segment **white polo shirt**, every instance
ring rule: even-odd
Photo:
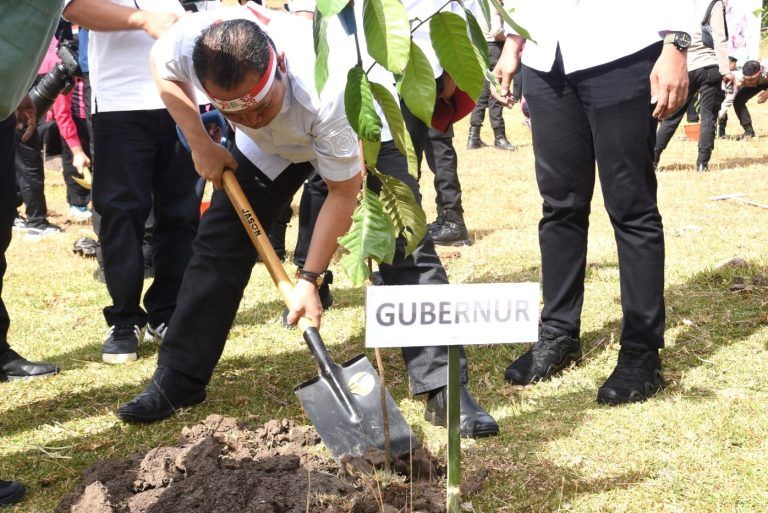
[[[340,60],[329,59],[330,76],[321,96],[317,94],[314,82],[314,50],[311,21],[299,17],[266,9],[250,1],[247,6],[221,9],[213,12],[201,12],[185,16],[157,41],[150,56],[163,78],[192,84],[204,90],[194,71],[192,57],[195,41],[204,29],[219,20],[246,19],[258,24],[272,39],[278,52],[285,52],[287,70],[286,77],[286,91],[281,111],[267,127],[253,129],[237,124],[235,142],[239,150],[256,166],[273,180],[292,163],[310,162],[322,177],[334,181],[347,180],[360,172],[360,157],[357,137],[346,118],[344,106],[344,92],[348,57]],[[344,64],[344,73],[334,72],[333,68],[339,63]],[[254,9],[261,14],[257,17],[250,9]]]
[[[527,30],[536,42],[527,41],[523,52],[522,63],[536,70],[547,72],[552,69],[558,44],[562,55],[565,74],[601,65],[635,53],[659,41],[665,31],[688,31],[696,18],[693,0],[506,0],[503,6],[514,9],[512,16],[515,22]],[[514,33],[513,29],[506,27],[507,33]]]
[[[143,30],[132,30],[128,31],[90,31],[88,50],[90,79],[92,90],[92,112],[128,111],[161,109],[165,108],[152,78],[149,66],[149,52],[156,41]],[[178,0],[106,0],[125,7],[137,8],[151,12],[174,13],[181,15],[185,12]],[[66,5],[72,2],[78,0],[66,0]]]

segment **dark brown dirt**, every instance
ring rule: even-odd
[[[384,462],[381,454],[371,454],[368,458],[342,461],[341,468],[319,451],[320,440],[313,428],[299,426],[290,420],[270,421],[261,427],[254,428],[230,418],[212,415],[199,425],[183,429],[179,445],[157,448],[124,459],[98,462],[84,472],[82,482],[73,493],[59,504],[55,513],[382,513],[445,513],[445,484],[442,476],[444,470],[425,449],[417,449],[409,458],[395,462],[396,476],[385,477],[372,469]],[[462,488],[468,495],[479,489],[485,476],[472,476]]]

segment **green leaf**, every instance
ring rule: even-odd
[[[341,265],[353,283],[357,286],[363,285],[370,275],[366,259],[370,257],[378,262],[392,263],[396,245],[396,239],[394,233],[394,227],[389,216],[384,212],[382,202],[376,194],[366,187],[361,193],[362,197],[352,217],[353,221],[350,231],[339,239],[339,244],[346,248],[349,252],[341,258]]]
[[[381,107],[383,111],[395,144],[399,150],[407,159],[409,174],[418,180],[418,162],[411,138],[406,126],[400,107],[398,103],[387,88],[380,84],[371,82],[370,86],[374,97]]]
[[[430,21],[430,37],[441,66],[451,75],[458,87],[477,100],[483,88],[485,80],[483,67],[480,63],[468,35],[467,26],[465,20],[456,14],[448,12],[439,12]]]
[[[427,126],[431,126],[432,116],[436,98],[436,90],[434,72],[428,60],[423,52],[415,43],[411,42],[410,56],[401,80],[398,85],[398,90],[409,110],[418,118],[425,122]]]
[[[323,16],[328,17],[338,14],[347,4],[350,0],[317,0],[316,5],[317,9]]]
[[[490,31],[491,25],[491,13],[489,4],[489,0],[477,0],[484,17],[484,22],[487,30]]]
[[[380,141],[371,142],[364,139],[362,141],[364,159],[365,163],[369,166],[375,166],[377,161],[381,145]]]
[[[482,30],[475,17],[469,9],[464,9],[466,17],[466,21],[470,38],[476,53],[484,70],[490,69],[490,62],[489,47]]]
[[[382,125],[381,120],[375,110],[369,82],[362,66],[357,65],[349,70],[344,96],[345,104],[345,111],[350,124],[359,137],[370,142],[380,141]]]
[[[426,221],[426,215],[422,208],[415,198],[410,188],[401,180],[384,174],[376,169],[368,170],[381,181],[382,187],[379,195],[385,212],[389,215],[394,226],[396,234],[405,236],[406,242],[406,257],[410,255],[421,242],[427,232]]]
[[[509,10],[508,12],[498,0],[490,0],[494,7],[501,15],[503,19],[516,33],[522,37],[535,43],[536,41],[532,39],[528,31],[516,23],[511,16]]]
[[[408,61],[410,50],[411,37],[408,13],[402,3],[397,0],[363,0],[363,23],[368,52],[376,61],[389,71],[398,74],[402,73]]]
[[[329,48],[327,38],[327,18],[317,11],[313,21],[313,31],[314,47],[316,56],[314,72],[315,76],[315,86],[319,96],[327,82],[328,74],[328,64]]]

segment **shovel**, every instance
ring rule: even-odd
[[[295,388],[302,405],[334,459],[339,463],[345,455],[353,458],[364,456],[372,449],[385,450],[385,424],[381,398],[382,390],[379,378],[369,360],[362,354],[341,365],[336,364],[332,359],[320,336],[319,332],[308,318],[302,317],[297,324],[303,333],[303,337],[318,366],[319,375]],[[224,189],[237,212],[249,236],[278,289],[285,304],[290,307],[290,296],[293,286],[261,225],[232,172],[227,170],[223,175]],[[384,390],[389,426],[391,457],[406,453],[420,445],[388,391]]]

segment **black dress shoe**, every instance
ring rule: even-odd
[[[0,480],[0,506],[10,505],[18,502],[25,496],[25,488],[22,484],[17,482]]]
[[[699,172],[708,172],[709,170],[708,163],[698,162],[697,161],[696,167],[696,171]]]
[[[499,427],[495,420],[475,401],[465,386],[460,387],[460,433],[463,438],[478,438],[497,435],[499,431]],[[447,386],[433,391],[429,395],[424,415],[425,419],[434,425],[443,427],[447,427]]]
[[[657,350],[643,352],[620,349],[617,366],[603,385],[599,388],[596,399],[598,403],[614,405],[632,402],[640,402],[646,400],[664,387],[665,383],[663,378],[660,358]]]
[[[467,149],[471,150],[474,149],[479,149],[488,146],[480,139],[480,127],[470,126],[468,136]]]
[[[0,381],[26,380],[54,375],[60,373],[60,368],[53,364],[41,362],[30,362],[11,349],[0,353]]]
[[[156,369],[151,381],[142,393],[129,402],[119,408],[117,414],[121,419],[129,422],[148,423],[160,420],[170,416],[181,408],[195,405],[204,401],[206,397],[205,385],[201,384],[170,368],[161,366]]]
[[[580,340],[558,329],[542,325],[539,329],[539,340],[524,354],[508,366],[505,373],[505,381],[519,385],[527,385],[537,381],[548,379],[572,363],[579,361],[582,355]]]
[[[494,144],[494,148],[507,151],[516,151],[516,146],[509,141],[506,136],[503,132],[500,132],[495,135]]]

